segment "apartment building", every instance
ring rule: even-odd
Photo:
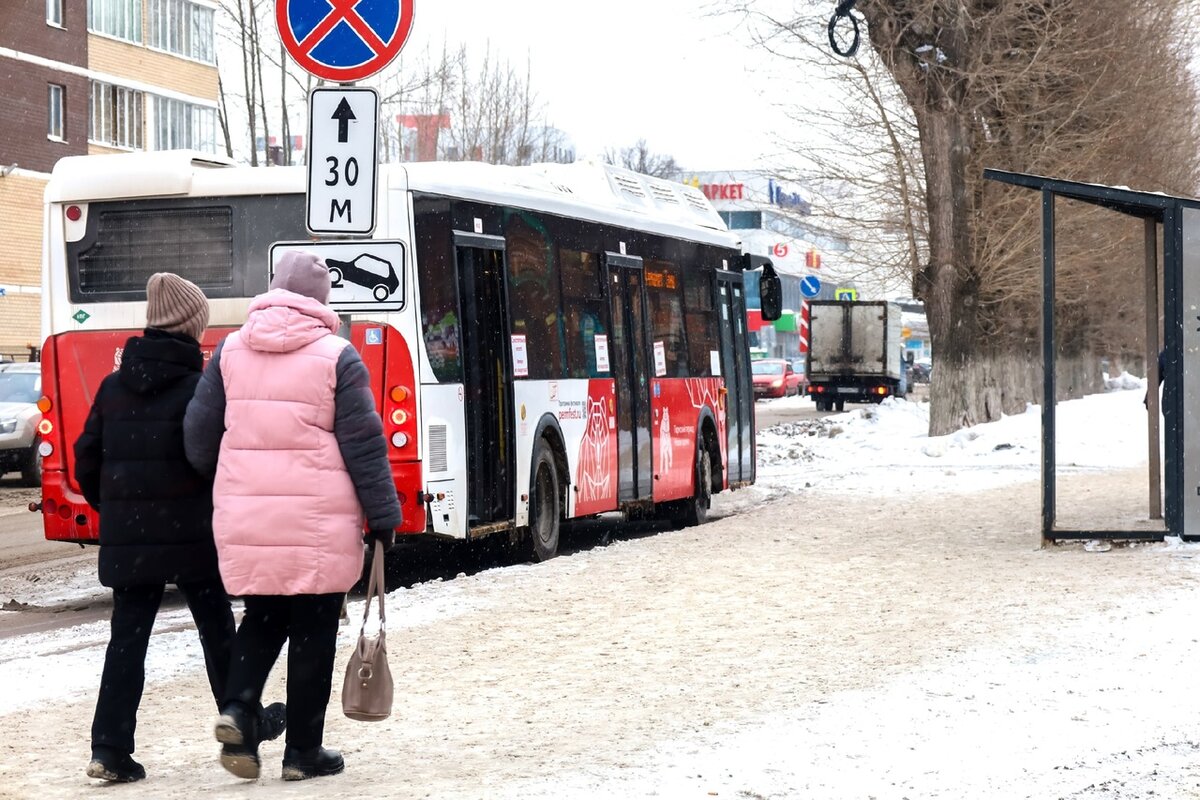
[[[216,153],[218,84],[214,32],[217,0],[7,0],[0,28],[0,356],[23,357],[41,342],[40,313],[42,242],[42,192],[57,159],[70,155],[184,148]]]

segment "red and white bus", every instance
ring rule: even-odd
[[[405,516],[400,532],[467,539],[504,531],[539,561],[556,554],[561,521],[615,511],[703,523],[712,493],[750,484],[755,475],[753,405],[743,298],[743,270],[770,263],[741,253],[740,245],[698,189],[595,164],[504,167],[473,163],[419,163],[380,166],[377,238],[403,242],[406,263],[387,279],[399,282],[400,311],[352,314],[349,335],[368,367]],[[268,289],[268,252],[274,242],[306,241],[304,168],[248,168],[182,150],[156,153],[74,157],[59,160],[46,190],[43,330],[42,512],[47,539],[94,543],[98,520],[73,479],[73,447],[101,378],[119,368],[124,342],[144,325],[146,279],[156,271],[172,271],[197,283],[211,300],[211,325],[202,343],[206,355],[244,320],[249,298]]]

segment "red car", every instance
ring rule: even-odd
[[[790,362],[782,359],[763,359],[752,362],[753,391],[756,398],[771,397],[784,397],[803,393],[803,376],[794,370]]]

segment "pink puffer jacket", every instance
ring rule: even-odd
[[[235,595],[279,595],[322,594],[348,591],[361,575],[363,564],[363,512],[334,434],[336,369],[339,356],[349,342],[335,335],[340,322],[334,311],[310,298],[284,290],[273,290],[252,300],[246,325],[225,340],[220,356],[220,371],[226,399],[224,435],[221,440],[214,493],[213,531],[226,590]]]

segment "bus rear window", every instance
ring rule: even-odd
[[[267,290],[269,248],[273,242],[306,239],[303,194],[286,194],[143,200],[104,201],[87,204],[86,231],[80,240],[65,242],[72,303],[144,300],[147,279],[156,272],[173,272],[197,284],[209,298],[250,297]]]
[[[227,289],[233,286],[232,210],[228,206],[167,209],[152,212],[108,210],[97,214],[95,241],[77,256],[78,290],[84,294],[142,291],[152,273],[166,271],[176,272],[204,289]]]

